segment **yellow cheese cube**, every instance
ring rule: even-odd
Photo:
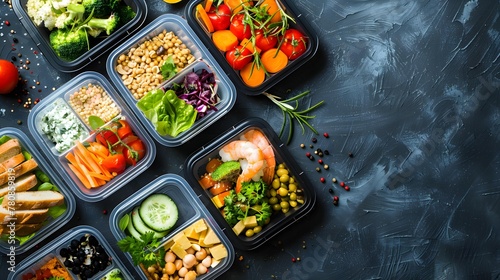
[[[240,235],[244,230],[245,228],[245,224],[244,226],[243,220],[241,220],[233,227],[233,231],[234,231],[236,235]]]
[[[257,226],[258,225],[257,221],[256,216],[248,216],[242,220],[246,228],[252,228]]]
[[[168,251],[168,249],[170,249],[174,243],[174,240],[170,240],[166,242],[163,246],[166,251]]]
[[[198,244],[202,246],[206,246],[204,242],[204,240],[207,234],[207,230],[201,232],[198,240]]]
[[[195,230],[197,233],[201,233],[203,231],[207,229],[207,226],[204,220],[202,219],[200,219],[194,223],[193,226]]]
[[[174,243],[170,249],[180,258],[183,259],[187,254],[187,253],[178,243]]]
[[[215,205],[218,208],[222,208],[224,204],[223,201],[222,202],[219,196],[214,196],[213,198],[212,196],[212,201]]]
[[[200,236],[200,235],[201,234],[196,232],[194,227],[192,226],[189,227],[189,228],[184,231],[184,234],[189,238],[193,239],[198,240]]]
[[[191,243],[184,233],[183,233],[176,235],[173,239],[175,243],[176,244],[180,245],[180,247],[184,250],[186,250],[191,247]]]
[[[218,260],[220,260],[226,257],[227,257],[228,253],[227,250],[223,244],[219,244],[210,248],[210,252],[212,256],[213,259],[217,261]]]
[[[211,228],[208,228],[207,233],[203,241],[205,245],[210,246],[208,245],[213,245],[221,242],[220,241],[220,240],[215,233]]]

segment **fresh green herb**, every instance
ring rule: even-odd
[[[124,231],[127,227],[130,221],[130,216],[127,214],[123,216],[119,221],[119,226],[120,230]]]
[[[177,69],[174,62],[173,58],[170,54],[167,59],[165,61],[160,68],[162,75],[163,79],[166,80],[167,80],[173,77],[177,73]]]
[[[282,126],[279,133],[279,138],[283,135],[286,125],[288,121],[290,122],[288,134],[287,145],[291,142],[291,140],[293,133],[293,121],[294,119],[298,122],[302,129],[302,134],[306,133],[304,125],[308,127],[313,133],[318,134],[317,130],[307,121],[316,117],[313,115],[306,115],[324,103],[323,100],[308,108],[304,110],[298,110],[299,105],[298,100],[304,97],[310,93],[310,91],[305,91],[286,100],[279,101],[280,97],[264,92],[265,97],[266,96],[275,104],[282,110],[283,116],[283,121]],[[288,104],[288,103],[295,101],[295,106]]]
[[[105,124],[104,120],[97,116],[92,115],[88,117],[88,121],[91,128],[95,130],[101,127]]]
[[[142,264],[147,267],[158,264],[162,267],[164,266],[165,262],[164,258],[165,254],[165,249],[162,247],[160,247],[160,241],[154,237],[154,232],[151,231],[141,235],[141,240],[138,240],[131,236],[127,236],[124,238],[118,241],[117,245],[123,252],[127,252],[131,255],[134,265]],[[160,248],[157,251],[156,248]]]
[[[264,225],[266,220],[271,216],[272,210],[269,204],[265,200],[266,196],[265,193],[268,187],[262,180],[255,182],[254,181],[242,183],[242,188],[239,194],[232,190],[231,190],[229,195],[224,198],[225,205],[224,209],[224,216],[227,222],[233,227],[239,221],[249,216],[255,215],[259,225]]]

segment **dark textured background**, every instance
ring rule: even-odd
[[[294,3],[321,39],[317,55],[303,67],[272,88],[269,92],[285,97],[310,89],[312,94],[299,104],[304,107],[325,99],[325,104],[314,112],[316,118],[310,122],[321,134],[317,136],[308,131],[303,135],[297,126],[289,149],[310,179],[317,194],[317,204],[312,212],[261,247],[251,252],[237,250],[237,259],[222,279],[435,279],[500,279],[500,103],[500,4],[498,0],[444,1],[339,0],[335,1],[299,0]],[[57,233],[62,233],[77,224],[88,224],[98,228],[113,242],[104,210],[111,212],[114,206],[157,176],[166,173],[183,173],[182,166],[188,155],[242,119],[252,116],[264,117],[278,132],[282,119],[280,110],[263,96],[239,96],[235,105],[225,117],[186,144],[176,148],[168,148],[158,145],[158,154],[152,167],[105,201],[89,204],[79,200],[74,218]],[[0,4],[0,57],[8,59],[22,52],[23,59],[30,59],[29,69],[20,69],[25,80],[24,92],[14,96],[0,96],[0,127],[12,126],[28,132],[26,123],[28,112],[21,104],[28,98],[42,98],[70,79],[72,75],[60,73],[50,66],[42,55],[32,53],[37,49],[7,4]],[[318,137],[317,146],[332,152],[327,160],[331,170],[319,174],[314,170],[317,164],[306,158],[299,143],[311,144],[311,137]],[[157,0],[149,1],[148,23],[162,13],[184,14],[185,3],[172,5]],[[84,69],[105,73],[106,54]],[[349,193],[330,182],[334,176],[352,187]],[[333,206],[329,187],[340,197],[339,207]],[[18,257],[18,261],[36,251],[32,250]],[[3,256],[0,266],[4,275],[5,260]],[[327,179],[325,185],[319,182],[321,175]],[[329,132],[328,140],[320,135]],[[20,42],[12,45],[14,36]],[[292,257],[301,259],[294,263]]]

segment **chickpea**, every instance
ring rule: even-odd
[[[253,228],[254,233],[256,234],[261,232],[262,230],[262,226],[257,226]]]
[[[185,267],[181,267],[178,271],[179,278],[180,277],[185,277],[188,272],[188,269]]]
[[[284,175],[280,176],[279,180],[281,181],[279,182],[284,182],[284,183],[289,181],[289,177],[290,178],[288,174],[282,174]]]
[[[207,257],[207,253],[205,249],[203,247],[201,250],[195,253],[195,256],[198,261],[200,261],[206,258]]]
[[[298,205],[298,202],[294,200],[293,201],[289,201],[290,207],[294,208],[295,207]]]
[[[171,251],[168,251],[165,255],[165,262],[169,262],[174,263],[176,259],[176,255]]]
[[[288,209],[290,205],[289,204],[287,201],[282,201],[280,204],[282,210],[284,209]]]
[[[286,188],[282,187],[281,186],[278,190],[278,194],[282,197],[284,197],[288,195],[288,190]]]
[[[281,183],[279,179],[280,178],[275,178],[272,182],[272,186],[274,189],[278,189],[280,187],[280,183]]]
[[[174,262],[174,264],[176,268],[176,270],[180,270],[183,266],[183,263],[181,259],[176,259]]]
[[[211,256],[209,256],[205,257],[202,261],[202,263],[205,267],[209,268],[212,263],[212,259]]]
[[[283,176],[284,175],[288,175],[289,173],[289,171],[287,169],[283,168],[279,168],[276,172],[276,173],[278,176],[279,177]]]
[[[189,271],[185,274],[184,279],[185,280],[195,280],[197,276],[196,272],[194,271]]]
[[[196,266],[196,271],[198,275],[201,275],[207,273],[208,270],[206,266],[205,266],[201,263]]]
[[[176,272],[176,268],[174,263],[172,262],[167,262],[165,266],[165,273],[169,275],[172,275]]]
[[[184,267],[188,268],[188,269],[194,266],[197,262],[196,257],[192,254],[187,254],[183,259],[183,263]]]

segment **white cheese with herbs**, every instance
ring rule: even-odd
[[[55,143],[55,148],[58,152],[62,152],[68,149],[74,145],[74,141],[82,138],[87,135],[87,132],[81,123],[78,118],[62,100],[56,100],[53,108],[42,117],[41,128],[42,132],[53,142]]]

